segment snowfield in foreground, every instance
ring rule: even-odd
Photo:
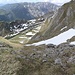
[[[41,41],[36,43],[30,44],[32,45],[39,46],[37,45],[47,44],[45,45],[50,44],[58,45],[62,43],[67,42],[67,40],[73,38],[71,37],[75,36],[75,29],[72,29],[72,28],[60,34],[59,35],[47,40]]]

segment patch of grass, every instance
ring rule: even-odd
[[[4,37],[0,37],[0,42],[5,43],[13,47],[14,48],[21,48],[24,47],[20,44],[12,43],[8,40],[3,38]]]

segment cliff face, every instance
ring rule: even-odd
[[[36,39],[38,41],[39,40],[48,39],[60,34],[61,33],[66,31],[72,28],[75,28],[75,2],[73,1],[70,2],[65,4],[60,8],[59,9],[54,15],[53,17],[48,17],[44,23],[43,24],[39,33],[32,38],[34,42]]]

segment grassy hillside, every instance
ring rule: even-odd
[[[24,47],[20,44],[11,43],[11,42],[7,40],[2,37],[0,37],[0,43],[4,43],[9,45],[10,46],[14,48],[21,48]]]
[[[0,51],[0,74],[7,75],[15,75],[13,74],[18,75],[71,75],[75,74],[75,61],[74,59],[75,55],[74,57],[75,50],[75,46],[72,46],[71,44],[71,46],[67,44],[62,44],[56,47],[57,48],[48,47],[44,45],[38,46],[37,47],[33,46],[27,47],[25,45],[24,49],[18,50],[13,50],[13,49],[8,47],[8,50],[7,48],[5,49],[4,50],[1,46]]]

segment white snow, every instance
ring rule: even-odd
[[[28,38],[26,37],[18,37],[23,39],[24,38]]]
[[[29,39],[33,38],[31,37],[27,38]]]
[[[14,26],[15,29],[18,27]]]
[[[69,44],[74,45],[75,45],[75,41],[74,41]]]
[[[15,29],[14,32],[18,32],[18,33],[26,29],[27,28],[29,27],[25,27],[20,29]]]
[[[22,24],[22,26],[29,26],[26,24]]]
[[[61,31],[67,28],[67,26],[64,27],[60,30]]]
[[[29,32],[25,35],[36,35],[31,32]]]
[[[25,42],[23,41],[18,41],[22,44]]]
[[[35,23],[36,19],[31,19],[33,20],[28,20],[30,21],[28,22]]]
[[[74,35],[75,37],[75,29],[72,29],[72,28],[60,34],[59,35],[47,40],[41,41],[36,43],[30,44],[32,45],[39,46],[37,45],[47,44],[51,44],[49,43],[53,44],[58,45],[65,42],[69,39],[73,37]]]
[[[10,37],[14,36],[20,33],[15,33],[13,34],[7,35],[3,38]]]
[[[35,19],[33,19],[31,20],[28,21],[34,22],[37,20]]]

